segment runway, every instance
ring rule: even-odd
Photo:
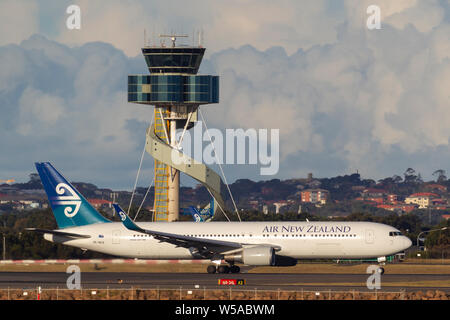
[[[219,279],[245,279],[245,286],[234,286],[234,288],[265,290],[332,290],[336,291],[345,290],[369,291],[366,285],[369,274],[285,274],[251,273],[229,274],[175,273],[109,272],[81,272],[80,277],[82,289],[125,288],[181,288],[186,289],[198,287],[199,288],[213,289],[229,287],[217,284]],[[396,291],[400,290],[411,291],[438,289],[445,292],[450,292],[449,282],[450,276],[437,274],[383,274],[381,278],[381,291]],[[0,288],[35,288],[39,286],[43,288],[66,288],[66,284],[70,274],[62,272],[0,272]]]

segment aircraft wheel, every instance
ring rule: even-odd
[[[230,272],[233,273],[239,273],[240,271],[240,267],[235,265],[234,265],[230,267]]]
[[[383,267],[379,267],[377,270],[378,273],[382,275],[385,273],[385,269]]]
[[[207,272],[210,274],[212,274],[216,273],[216,266],[212,265],[209,265],[207,268]]]
[[[220,265],[222,266],[219,266],[217,270],[218,272],[219,273],[223,273],[221,274],[228,273],[230,272],[230,267],[229,267],[225,265]]]

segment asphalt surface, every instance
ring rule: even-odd
[[[146,273],[90,272],[81,272],[80,277],[82,289],[125,288],[137,287],[142,288],[178,288],[189,289],[200,288],[212,289],[228,287],[218,285],[218,279],[245,279],[245,285],[241,289],[275,290],[279,289],[288,290],[331,290],[335,291],[350,290],[368,291],[366,284],[369,274],[265,274],[251,273],[229,274],[175,273]],[[0,272],[0,288],[35,288],[39,286],[43,288],[66,288],[68,279],[72,275],[64,272]],[[383,274],[381,278],[381,291],[394,291],[403,290],[407,291],[430,290],[435,290],[437,287],[425,286],[405,286],[404,283],[431,281],[441,282],[450,280],[450,275],[428,274]],[[450,287],[438,287],[442,291],[450,292]],[[398,287],[394,283],[399,283]]]

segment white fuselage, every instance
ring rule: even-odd
[[[391,237],[390,232],[398,230],[390,226],[371,222],[210,222],[206,223],[184,222],[141,222],[137,223],[141,228],[204,239],[210,239],[240,243],[244,246],[250,246],[266,244],[281,248],[276,254],[299,259],[331,258],[335,259],[358,258],[371,258],[387,256],[404,250],[411,246],[411,242],[407,237],[399,235]],[[92,236],[89,238],[68,240],[67,238],[45,233],[44,238],[50,241],[116,256],[146,259],[194,259],[189,249],[176,246],[165,242],[161,242],[148,235],[128,230],[119,222],[102,223],[64,229],[59,231],[70,232]]]

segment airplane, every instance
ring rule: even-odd
[[[209,259],[213,263],[207,267],[207,273],[240,273],[240,268],[236,263],[252,266],[293,266],[301,259],[353,259],[376,258],[380,266],[377,272],[384,273],[383,265],[387,256],[403,251],[412,245],[411,240],[394,227],[378,223],[366,222],[316,222],[300,221],[258,222],[212,222],[208,223],[186,222],[133,222],[125,212],[115,203],[114,207],[122,222],[113,222],[103,216],[48,162],[36,163],[36,167],[47,195],[58,226],[56,230],[33,228],[25,229],[43,234],[44,240],[121,257],[145,259],[188,259]]]
[[[190,214],[195,222],[208,222],[213,218],[214,214],[214,209],[213,209],[216,204],[215,203],[214,198],[211,198],[209,205],[204,208],[200,210],[193,206],[189,206],[188,208],[182,210],[185,212],[182,214]]]
[[[193,220],[196,222],[204,222],[204,220],[201,215],[197,208],[193,207],[195,206],[190,206],[189,205],[188,210],[192,216]]]

